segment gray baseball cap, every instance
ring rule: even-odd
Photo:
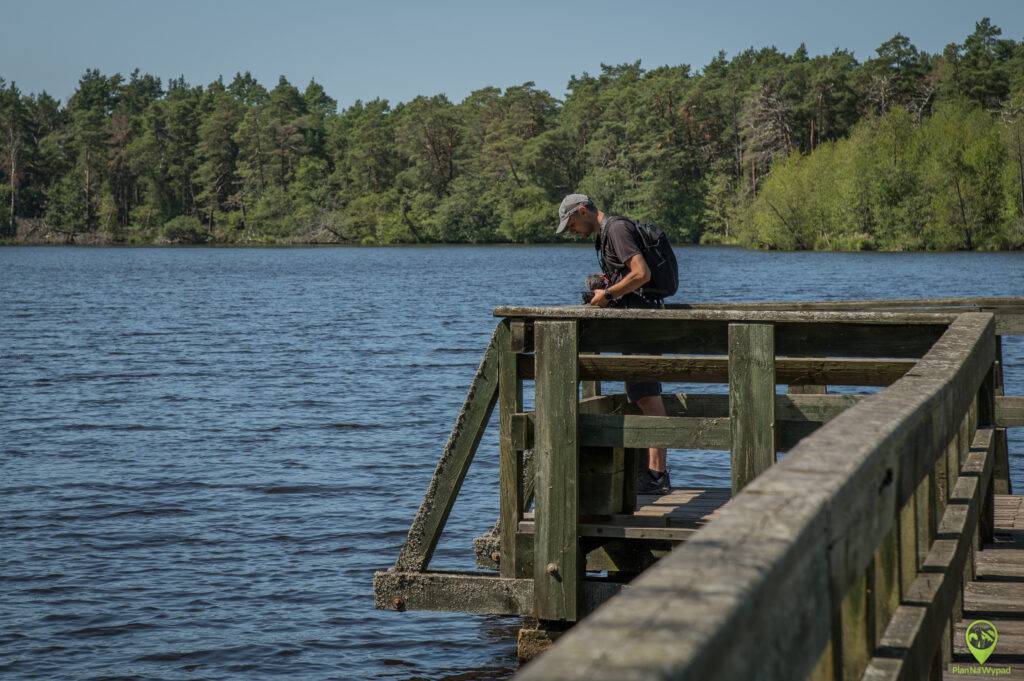
[[[587,195],[581,194],[568,194],[562,201],[559,207],[559,223],[555,231],[556,235],[562,233],[566,228],[570,215],[581,205],[591,206],[594,204]]]

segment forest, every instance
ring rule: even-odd
[[[720,243],[778,249],[891,250],[1024,249],[1024,42],[1003,38],[1001,28],[982,18],[962,43],[950,43],[939,54],[920,50],[902,33],[890,38],[863,62],[844,48],[813,57],[803,45],[790,54],[771,47],[717,55],[699,70],[683,65],[644,69],[638,61],[570,77],[563,100],[529,83],[476,90],[457,103],[440,93],[394,104],[379,98],[342,108],[315,80],[300,88],[282,77],[269,89],[247,72],[203,86],[134,71],[127,76],[85,70],[67,103],[0,78],[0,241],[95,244],[522,243],[553,241],[557,203],[566,192],[585,191],[604,210],[659,224],[678,243]]]

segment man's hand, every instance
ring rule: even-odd
[[[593,297],[589,304],[604,308],[609,306],[610,302],[606,295],[606,289],[595,289]]]

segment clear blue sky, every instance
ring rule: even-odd
[[[65,101],[85,68],[94,66],[107,74],[140,68],[165,79],[183,74],[189,82],[206,84],[222,73],[227,80],[237,71],[249,70],[264,84],[273,85],[281,74],[302,87],[313,77],[344,107],[359,99],[386,98],[393,102],[442,91],[457,102],[472,90],[489,85],[507,86],[531,80],[561,98],[570,75],[598,71],[601,63],[617,64],[641,59],[645,67],[688,62],[697,70],[722,49],[731,55],[748,47],[775,46],[789,53],[804,41],[812,54],[831,52],[836,47],[851,49],[862,61],[895,32],[905,33],[922,49],[939,52],[948,42],[963,40],[980,17],[988,15],[1007,37],[1024,38],[1024,0],[760,0],[571,2],[399,1],[206,0],[123,1],[103,0],[0,0],[0,77],[16,81],[23,91],[45,91]]]

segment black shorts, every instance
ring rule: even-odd
[[[659,382],[625,382],[625,388],[626,394],[629,402],[636,403],[638,399],[654,396],[658,396],[662,394],[662,384]],[[645,300],[631,294],[627,294],[621,302],[620,305],[625,308],[644,308],[651,309],[664,307],[664,303],[660,301]],[[640,354],[638,353],[622,353],[625,354]]]
[[[659,382],[627,382],[624,386],[629,403],[636,403],[639,399],[652,396],[658,396],[662,394],[662,384]]]

